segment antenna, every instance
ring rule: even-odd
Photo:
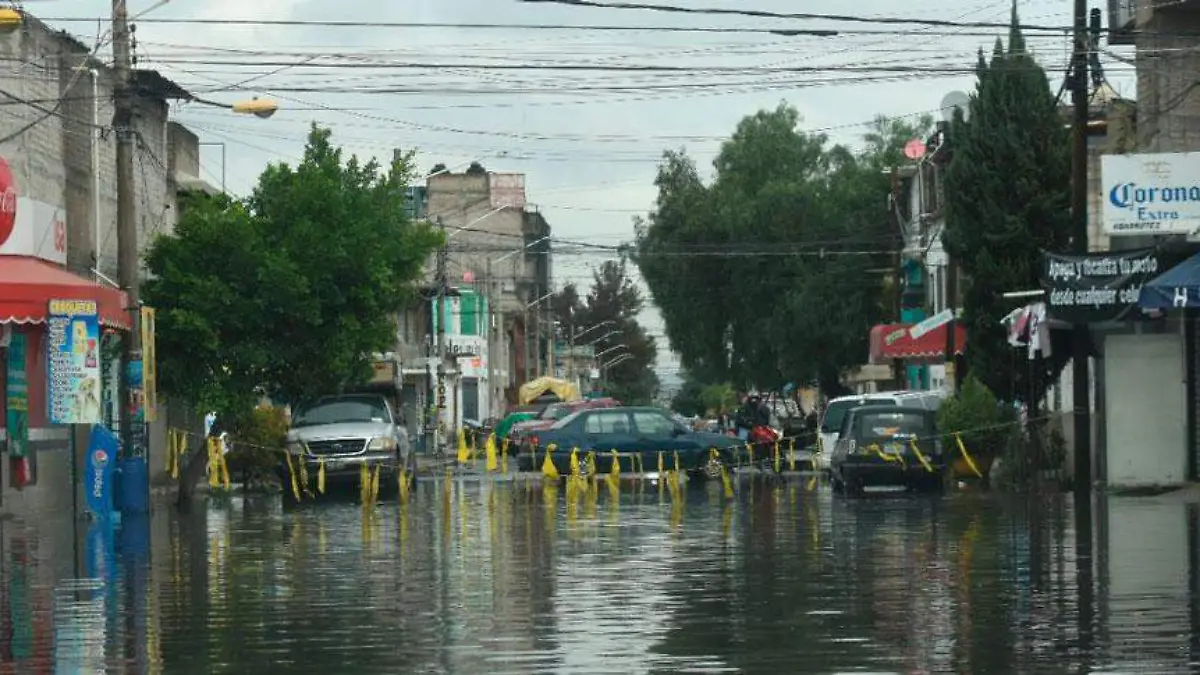
[[[964,121],[969,121],[970,113],[970,99],[968,95],[961,91],[951,91],[941,100],[941,111],[943,118],[946,122],[952,122],[955,110],[960,110]]]

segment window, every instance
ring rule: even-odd
[[[629,434],[628,417],[624,412],[608,411],[589,413],[584,426],[586,434]]]
[[[917,413],[870,413],[861,415],[858,419],[859,438],[866,443],[891,441],[898,438],[920,437],[929,433],[930,429],[927,424],[928,416]]]
[[[311,407],[299,410],[294,416],[292,426],[296,427],[343,423],[364,422],[388,422],[390,418],[384,398],[344,398],[319,401]]]
[[[460,299],[460,334],[465,335],[474,336],[479,334],[481,304],[479,296],[472,292],[463,292]]]
[[[671,436],[676,428],[676,424],[669,418],[663,415],[652,412],[633,412],[633,419],[639,435],[654,437],[664,437]]]

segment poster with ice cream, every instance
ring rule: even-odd
[[[54,299],[50,301],[48,316],[48,384],[47,393],[48,417],[51,424],[96,424],[102,422],[100,355],[100,334],[97,303],[91,300]]]

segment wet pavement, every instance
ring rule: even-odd
[[[717,483],[673,493],[649,482],[625,482],[615,502],[607,484],[581,494],[535,483],[461,479],[422,480],[406,505],[387,498],[364,512],[354,492],[285,508],[278,497],[215,497],[185,515],[163,505],[148,519],[125,521],[108,548],[102,531],[73,548],[70,524],[48,517],[35,522],[0,521],[0,673],[489,673],[924,673],[1194,672],[1200,661],[1198,506],[1179,496],[1098,499],[1093,512],[1092,564],[1078,568],[1072,499],[953,494],[941,498],[887,494],[847,500],[803,479],[777,484],[743,480],[728,500]]]

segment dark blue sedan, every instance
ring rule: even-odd
[[[718,477],[722,467],[733,465],[742,446],[742,441],[719,434],[696,432],[679,423],[666,410],[650,407],[616,407],[618,408],[580,410],[547,429],[534,432],[523,441],[518,464],[522,470],[535,470],[541,467],[549,447],[551,459],[560,475],[569,475],[571,451],[577,450],[582,473],[611,472],[613,459],[612,450],[616,450],[621,472],[658,471],[660,455],[664,470],[680,469],[694,476]],[[594,453],[594,465],[588,461],[589,453]]]

